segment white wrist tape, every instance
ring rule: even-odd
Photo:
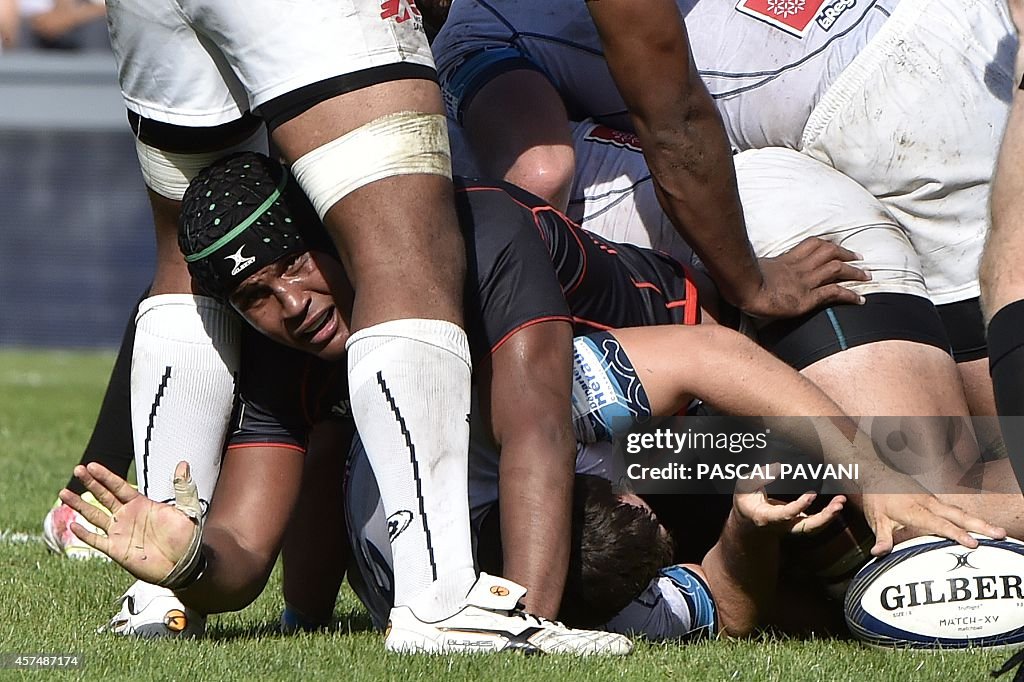
[[[174,475],[173,482],[175,506],[187,516],[194,521],[195,525],[189,546],[186,551],[167,575],[156,584],[173,590],[186,587],[197,580],[202,571],[197,569],[199,564],[205,560],[202,554],[202,533],[203,521],[201,504],[196,485],[190,474],[190,470],[186,468],[183,476]]]
[[[412,174],[432,174],[451,178],[451,159],[446,120],[443,115],[414,112],[399,112],[376,119],[300,157],[292,166],[292,172],[311,201],[321,219],[333,205],[349,194],[363,186],[388,177]]]
[[[202,170],[219,159],[232,153],[240,151],[256,151],[266,154],[268,147],[266,130],[261,125],[254,134],[240,144],[228,148],[208,152],[184,154],[165,151],[149,146],[136,137],[136,148],[143,177],[147,187],[160,195],[173,200],[180,201],[192,179]]]

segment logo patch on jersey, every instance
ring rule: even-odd
[[[737,10],[754,18],[765,22],[799,38],[803,38],[818,15],[819,11],[825,0],[739,0],[736,6]],[[836,0],[836,2],[844,2],[847,0]]]
[[[816,23],[825,31],[829,31],[835,24],[844,12],[856,5],[856,0],[834,0],[832,2],[823,6],[820,13],[816,19]]]
[[[413,518],[413,514],[407,510],[400,510],[387,517],[387,523],[389,542],[393,543],[398,536],[409,526]]]
[[[381,11],[380,15],[382,20],[394,19],[395,22],[400,24],[411,19],[415,20],[419,20],[421,15],[413,0],[383,0],[380,5]]]
[[[618,130],[602,125],[596,125],[585,135],[584,140],[611,145],[617,147],[643,153],[638,136],[634,134]]]

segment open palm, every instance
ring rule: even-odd
[[[200,530],[198,523],[198,503],[193,510],[186,505],[185,511],[169,504],[156,502],[141,494],[124,480],[98,463],[91,463],[86,466],[78,465],[73,473],[110,513],[110,517],[69,490],[61,490],[60,500],[70,506],[107,535],[93,533],[74,523],[71,528],[75,535],[92,547],[106,554],[137,578],[150,583],[159,584],[168,577],[193,545]],[[175,473],[176,489],[180,481],[191,486],[187,462],[180,462]]]

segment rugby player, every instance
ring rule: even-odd
[[[528,448],[516,448],[509,436],[547,448],[559,438],[562,416],[568,425],[568,371],[561,405],[555,400],[559,343],[551,335],[568,321],[567,300],[578,332],[616,326],[697,321],[697,286],[682,266],[667,256],[605,242],[566,222],[557,212],[514,188],[475,185],[459,192],[473,278],[467,293],[469,310],[483,309],[469,317],[477,354],[493,351],[485,365],[481,407],[502,447],[503,490],[514,489],[518,478],[557,479],[550,456],[536,472],[514,468]],[[280,193],[284,175],[271,181],[254,175],[266,159],[252,155],[235,157],[209,171],[195,186],[193,196],[200,195],[184,216],[183,244],[187,253],[207,251],[210,255],[248,245],[262,267],[252,276],[233,275],[214,257],[196,260],[191,268],[206,290],[230,297],[235,308],[270,338],[335,361],[343,354],[347,310],[327,302],[332,292],[338,301],[348,300],[350,288],[339,261],[321,251],[308,252],[297,227],[315,223],[293,193]],[[99,524],[112,538],[100,538],[74,526],[76,534],[113,555],[141,579],[165,574],[174,565],[196,583],[176,593],[202,613],[240,607],[255,597],[270,571],[296,490],[301,463],[290,430],[306,426],[301,413],[278,430],[278,441],[268,443],[263,429],[254,448],[230,447],[223,471],[245,471],[248,484],[220,482],[221,500],[262,500],[263,511],[257,515],[243,502],[213,504],[206,534],[191,533],[193,554],[148,564],[130,544],[125,555],[114,546],[130,540],[110,519]],[[878,535],[877,551],[889,549],[893,527],[906,523],[936,530],[967,544],[974,543],[958,526],[996,533],[1000,530],[942,504],[922,491],[917,494],[865,495],[861,501]],[[287,362],[261,362],[258,371],[242,371],[242,380],[276,396],[271,418],[317,402],[293,394],[265,376],[268,367],[326,403],[326,413],[345,413],[343,380],[320,367],[304,375],[317,385],[303,387],[298,374],[287,369]],[[75,470],[99,499],[122,509],[109,492],[123,480],[92,464]],[[120,502],[138,501],[119,518],[131,522],[160,511],[144,497],[119,488]],[[206,192],[244,197],[244,214],[209,212]],[[692,330],[692,337],[721,350],[732,348],[721,335],[725,332],[749,349],[757,348],[734,331]],[[403,637],[423,637],[423,623],[392,615],[391,638],[413,648]],[[65,490],[60,498],[95,523],[96,511]],[[835,414],[839,408],[793,373],[791,378],[829,407],[823,414]],[[259,475],[256,467],[281,467],[293,461],[292,474]],[[761,393],[756,412],[773,415],[772,395]],[[514,530],[524,527],[517,515],[522,498],[510,498]],[[242,416],[251,420],[269,412],[247,403]],[[282,488],[264,496],[253,484],[273,481]],[[504,429],[514,423],[524,424],[525,436]],[[524,305],[539,307],[530,317],[516,313]],[[539,349],[528,353],[527,338],[540,338]],[[540,367],[548,379],[530,381]],[[555,260],[557,273],[538,265]],[[782,363],[774,361],[772,372],[788,371]],[[412,510],[399,510],[409,522],[416,517]],[[543,294],[544,281],[554,285],[553,294]],[[226,522],[219,514],[244,516]],[[537,523],[558,524],[558,519],[545,518]],[[837,455],[858,455],[848,447]],[[668,329],[690,333],[686,326]],[[205,573],[190,565],[193,558]]]
[[[210,0],[121,0],[107,5],[112,48],[156,227],[158,267],[149,297],[140,305],[132,366],[132,427],[140,486],[156,500],[174,499],[169,482],[179,452],[187,452],[202,501],[211,499],[233,398],[239,339],[238,319],[219,302],[194,290],[176,239],[181,198],[191,178],[214,160],[237,149],[265,149],[268,135],[306,191],[337,247],[355,288],[349,358],[354,417],[364,428],[389,508],[424,507],[431,519],[405,535],[394,547],[409,568],[399,581],[399,603],[414,605],[419,615],[434,622],[458,611],[475,581],[467,509],[451,501],[465,498],[467,426],[471,367],[461,314],[461,285],[466,265],[453,207],[449,152],[436,73],[417,7],[409,0],[378,2],[247,2],[243,7]],[[234,267],[246,273],[254,261],[248,253],[236,252]],[[421,400],[421,391],[446,386],[435,401]],[[211,208],[224,199],[210,196]]]
[[[907,233],[921,261],[928,292],[942,314],[974,414],[994,414],[978,295],[977,266],[988,221],[985,210],[991,174],[1013,84],[1013,30],[1003,2],[965,3],[954,0],[874,0],[856,3],[810,0],[794,12],[747,0],[737,3],[679,0],[677,13],[684,14],[694,63],[724,122],[729,142],[737,150],[774,146],[794,148],[840,170],[878,197]],[[572,181],[572,145],[567,119],[593,118],[615,128],[643,132],[643,125],[627,115],[633,92],[660,94],[667,79],[685,79],[689,61],[682,55],[623,72],[602,55],[608,35],[628,36],[629,30],[597,31],[579,3],[504,3],[499,0],[467,0],[456,4],[433,45],[450,115],[464,123],[485,168],[529,180],[540,172],[564,186]],[[529,103],[531,116],[515,116],[509,102]],[[625,27],[645,18],[630,5]],[[792,207],[791,221],[799,224],[800,203]],[[957,97],[948,97],[948,83],[956,83]],[[607,3],[590,3],[591,11]],[[520,159],[524,167],[508,169]]]

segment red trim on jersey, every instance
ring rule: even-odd
[[[639,289],[652,289],[660,295],[664,295],[662,291],[658,287],[652,283],[648,282],[638,282],[634,280],[632,282],[635,287]]]
[[[684,265],[683,267],[684,271],[686,307],[684,315],[684,325],[697,325],[699,310],[698,291],[689,274],[689,269]]]
[[[292,450],[305,454],[306,450],[305,448],[290,443],[270,442],[266,442],[264,443],[246,443],[232,444],[227,447],[226,450],[249,448],[280,448]]]
[[[524,329],[540,323],[552,321],[563,321],[572,324],[574,319],[566,316],[546,316],[528,321],[516,327],[503,336],[490,350],[490,355],[495,352],[515,334]]]
[[[544,238],[544,234],[539,223],[538,214],[544,212],[554,213],[568,224],[570,233],[576,241],[579,247],[582,261],[581,272],[573,284],[563,292],[566,297],[570,296],[585,279],[588,264],[586,251],[576,230],[584,230],[562,212],[551,206],[545,205],[533,207],[523,203],[500,187],[464,187],[456,190],[456,192],[487,191],[495,191],[503,193],[518,205],[530,211],[533,217],[535,226],[544,242],[549,243]]]
[[[575,323],[579,323],[584,324],[603,331],[614,331],[616,328],[589,320],[576,316],[572,318]]]

